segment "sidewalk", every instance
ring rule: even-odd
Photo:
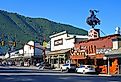
[[[26,67],[24,66],[8,66],[8,68],[14,68],[27,69],[39,69],[39,67],[33,66]]]
[[[56,68],[51,70],[55,71],[60,71],[62,69],[58,68]]]
[[[112,75],[104,74],[97,74],[100,76],[121,76],[121,74],[116,74]]]

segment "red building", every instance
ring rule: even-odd
[[[77,43],[75,43],[75,46],[72,50],[71,48],[71,52],[69,53],[71,53],[70,58],[72,61],[72,62],[78,64],[76,65],[85,64],[90,64],[94,65],[99,68],[100,69],[98,69],[100,73],[107,73],[107,69],[106,64],[107,66],[107,62],[108,61],[104,60],[104,57],[105,53],[106,53],[113,50],[115,47],[112,46],[117,43],[113,43],[113,39],[115,39],[119,38],[120,35],[118,34],[110,35],[102,37],[96,37],[99,36],[99,32],[95,32],[97,31],[95,29],[91,29],[91,35],[93,35],[88,37],[90,37],[94,36],[95,37],[88,39],[90,40],[82,41],[81,41]],[[109,61],[112,61],[113,64],[114,62],[117,63],[117,60],[113,59]],[[93,30],[93,34],[92,32]]]

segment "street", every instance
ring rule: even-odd
[[[94,77],[88,76],[90,77],[84,76],[85,77],[81,76],[60,76],[62,75],[57,76],[53,76],[45,75],[46,76],[38,75],[26,75],[28,76],[22,75],[19,76],[15,75],[10,76],[8,75],[3,75],[5,76],[0,76],[0,80],[1,78],[0,82],[98,82],[96,81],[101,82],[121,82],[121,78],[119,77]]]
[[[45,71],[34,69],[27,69],[19,68],[19,67],[17,68],[3,67],[4,68],[0,68],[0,82],[98,82],[96,81],[101,82],[121,82],[121,76],[106,76],[92,75],[84,74],[86,75],[74,73],[62,73],[58,71],[46,70]]]

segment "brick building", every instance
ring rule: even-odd
[[[70,59],[73,61],[71,62],[78,64],[76,65],[84,64],[88,64],[97,65],[95,66],[99,68],[99,72],[102,73],[107,73],[107,69],[106,64],[107,66],[107,61],[105,60],[104,59],[105,56],[104,56],[107,52],[111,51],[116,48],[116,47],[112,45],[117,45],[119,44],[112,40],[119,38],[120,36],[120,34],[115,34],[102,37],[96,37],[100,34],[99,33],[98,31],[96,36],[96,32],[93,31],[97,31],[95,29],[91,29],[91,36],[92,34],[91,38],[89,35],[89,39],[85,41],[80,41],[79,43],[75,43],[75,47],[71,49],[70,54],[71,52]],[[112,63],[116,61],[114,60],[109,60],[113,62]]]

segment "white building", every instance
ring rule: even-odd
[[[16,58],[23,57],[23,49],[21,49],[14,51],[10,52],[9,57],[12,58]],[[5,57],[7,57],[8,53],[7,53]]]
[[[75,35],[69,34],[65,31],[58,33],[51,36],[50,35],[51,43],[51,51],[59,50],[73,48],[74,47],[74,43],[82,40],[88,39],[88,36],[79,35]]]
[[[63,64],[69,59],[70,49],[74,47],[74,43],[75,43],[82,40],[88,39],[88,36],[84,35],[86,36],[81,35],[77,35],[69,34],[65,31],[58,33],[50,36],[50,40],[51,38],[50,42],[50,46],[51,50],[48,54],[47,58],[48,62],[58,68],[59,68],[61,64]]]
[[[22,61],[24,66],[27,65],[25,66],[34,65],[38,62],[42,61],[43,48],[40,44],[40,43],[32,41],[29,41],[27,44],[26,43],[22,49],[20,49],[6,53],[7,54],[3,57],[9,61],[14,61],[17,65],[21,65],[21,63]]]
[[[30,61],[30,63],[35,65],[38,61],[39,63],[41,59],[43,54],[43,48],[41,44],[40,46],[40,43],[32,41],[30,41],[25,45],[24,46],[24,55],[25,61]]]
[[[25,46],[24,44],[24,57],[38,56],[42,55],[43,49],[42,45],[39,45],[41,44],[33,41],[29,41]]]

